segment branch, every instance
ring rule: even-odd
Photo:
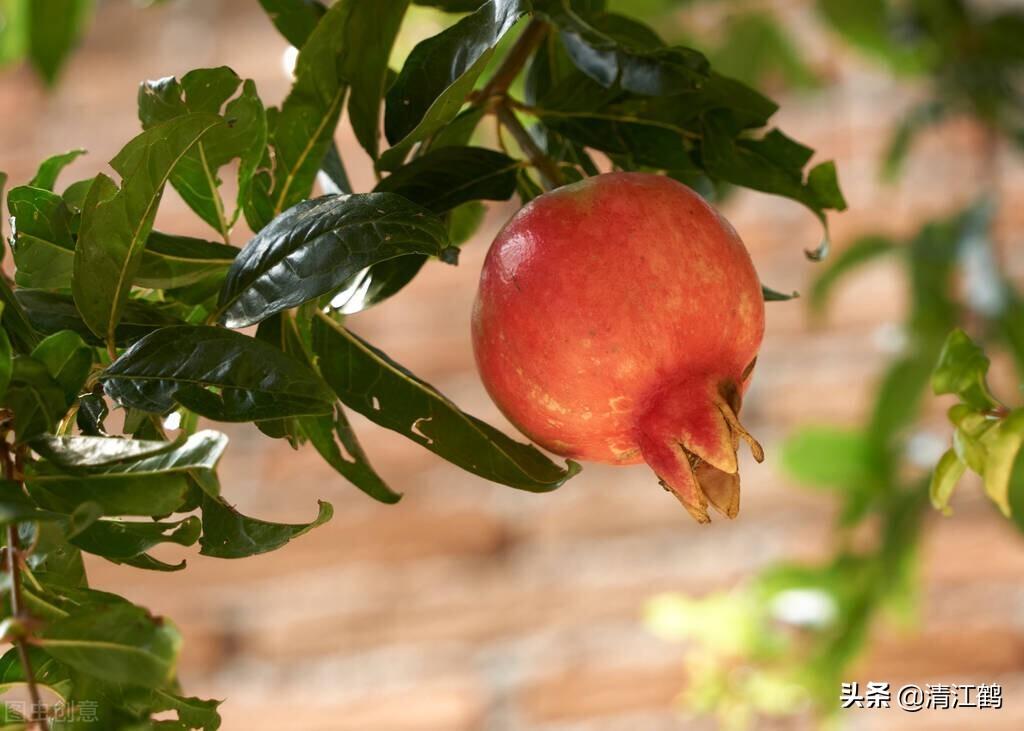
[[[534,18],[529,23],[489,82],[475,95],[476,99],[485,103],[494,97],[504,96],[510,86],[536,48],[544,39],[547,34],[548,26],[544,21]]]
[[[494,111],[502,125],[510,132],[533,166],[537,169],[546,190],[551,190],[565,183],[556,162],[542,151],[528,131],[524,127],[515,114],[506,104],[501,103],[495,106]]]
[[[16,523],[12,523],[7,526],[6,536],[7,548],[6,554],[7,568],[10,575],[10,602],[12,619],[21,620],[22,626],[27,626],[29,618],[25,612],[22,599],[20,573],[19,542]],[[45,716],[38,687],[28,652],[28,646],[23,636],[16,636],[12,641],[16,648],[25,678],[32,706],[29,722],[41,731],[49,731],[49,726]],[[3,462],[3,472],[5,479],[10,480],[21,477],[16,472],[6,439],[0,445],[0,456]]]

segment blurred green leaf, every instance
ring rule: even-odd
[[[91,14],[93,4],[91,0],[32,0],[28,4],[28,55],[33,65],[47,83],[54,84],[60,71],[82,34]]]
[[[1024,409],[1015,409],[1009,413],[993,431],[993,437],[988,443],[987,456],[983,476],[986,493],[1007,517],[1011,514],[1009,498],[1013,466],[1024,442]]]
[[[342,72],[351,85],[348,107],[350,123],[360,144],[375,161],[378,156],[380,131],[380,108],[388,83],[388,58],[410,0],[378,0],[373,4],[372,13],[365,3],[355,5],[353,15],[347,28],[351,29],[347,44],[351,49],[345,56]]]
[[[755,87],[762,87],[774,74],[778,74],[788,86],[804,89],[814,88],[820,84],[818,77],[801,56],[800,50],[772,13],[754,10],[732,14],[727,18],[721,45],[710,54],[713,67],[717,72]]]
[[[937,395],[948,394],[956,394],[966,403],[979,410],[985,410],[997,407],[999,403],[989,391],[986,379],[990,361],[981,348],[977,346],[963,330],[957,329],[950,333],[944,345],[931,380],[933,390]]]
[[[941,121],[945,118],[949,111],[944,103],[938,100],[929,100],[912,108],[900,122],[891,138],[883,159],[882,170],[882,178],[889,181],[894,180],[900,173],[914,140],[924,129]]]
[[[889,0],[859,0],[855,3],[844,0],[817,0],[818,9],[830,25],[850,43],[885,62],[895,71],[906,73],[919,73],[927,68],[931,61],[931,50],[925,40],[901,34],[893,22]]]
[[[874,478],[871,468],[871,457],[867,440],[862,432],[825,426],[802,428],[787,438],[782,447],[781,458],[783,469],[796,480],[807,485],[834,488],[852,491],[869,487]]]
[[[75,254],[72,288],[76,305],[84,321],[96,335],[112,343],[134,277],[137,272],[146,240],[151,229],[164,185],[179,160],[209,131],[221,121],[214,115],[197,114],[180,117],[153,127],[133,139],[110,163],[122,177],[122,186],[119,191],[107,177],[98,175],[87,197]]]
[[[329,318],[318,313],[313,320],[313,343],[322,375],[343,403],[378,424],[399,433],[466,470],[490,480],[516,488],[537,492],[545,492],[555,489],[579,471],[579,466],[570,460],[565,468],[552,462],[533,446],[517,442],[485,423],[464,413],[436,390]]]
[[[948,514],[950,510],[948,504],[956,487],[967,466],[960,460],[955,451],[951,449],[944,453],[936,466],[932,476],[929,493],[933,507]]]
[[[319,509],[318,515],[312,522],[304,524],[287,524],[267,522],[244,516],[221,499],[216,499],[204,494],[202,510],[203,533],[200,539],[201,554],[221,558],[241,558],[275,550],[316,527],[330,520],[333,516],[333,509],[329,502],[318,501]]]
[[[394,193],[370,193],[345,196],[327,196],[293,206],[254,237],[235,259],[225,279],[218,304],[221,322],[228,327],[237,328],[254,324],[278,312],[296,306],[337,289],[350,277],[371,264],[409,254],[440,254],[447,244],[447,232],[442,222],[427,210]]]
[[[68,165],[87,151],[83,149],[74,149],[64,153],[55,155],[43,161],[38,168],[37,172],[28,185],[35,188],[53,191],[60,172]]]
[[[837,284],[851,272],[883,255],[896,251],[897,247],[893,241],[886,237],[875,235],[869,235],[857,239],[851,244],[836,255],[832,256],[824,271],[819,274],[812,285],[808,301],[812,311],[819,315],[824,311],[829,297]]]

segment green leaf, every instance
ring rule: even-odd
[[[48,336],[32,351],[32,357],[43,364],[53,378],[64,390],[66,406],[70,406],[79,394],[90,372],[93,361],[93,351],[75,332],[66,330]]]
[[[317,0],[259,0],[262,6],[278,31],[296,48],[302,47],[326,10],[325,6]]]
[[[829,297],[837,284],[851,271],[884,255],[898,250],[895,242],[888,238],[876,235],[869,235],[858,239],[838,254],[832,257],[827,267],[815,280],[811,288],[808,302],[812,311],[819,314],[823,312]]]
[[[807,485],[849,490],[855,490],[871,480],[871,456],[868,443],[863,433],[833,427],[817,426],[803,428],[788,437],[782,446],[781,461],[784,470],[796,480]]]
[[[195,238],[153,231],[147,239],[146,244],[134,282],[139,286],[157,289],[172,289],[192,285],[214,276],[222,280],[240,250],[235,247]]]
[[[332,309],[342,314],[353,314],[385,300],[398,292],[415,277],[429,258],[425,255],[408,255],[384,261],[362,270],[347,280],[331,300],[330,305]]]
[[[300,422],[302,430],[325,461],[346,479],[368,495],[381,502],[391,504],[398,502],[402,494],[392,491],[371,466],[341,407],[336,407],[332,416],[303,417]]]
[[[92,10],[92,0],[32,0],[28,4],[28,55],[33,65],[47,83],[53,85],[61,69],[83,32]]]
[[[705,57],[695,50],[682,47],[652,46],[650,36],[638,36],[632,23],[624,32],[617,32],[625,25],[614,15],[603,31],[588,21],[572,8],[571,0],[536,0],[536,7],[561,29],[561,38],[570,58],[579,69],[604,87],[616,87],[634,93],[646,95],[666,95],[697,88],[708,78],[709,66]]]
[[[401,167],[378,183],[375,190],[396,193],[436,213],[444,213],[464,203],[475,200],[508,200],[515,192],[516,172],[520,166],[519,162],[499,152],[477,147],[445,146],[431,151]]]
[[[398,432],[460,467],[490,480],[521,489],[542,492],[553,490],[579,471],[579,465],[570,461],[565,469],[551,461],[533,446],[516,442],[484,422],[462,412],[448,399],[326,316],[319,313],[313,319],[313,345],[322,375],[343,403],[380,425]]]
[[[267,522],[244,516],[221,499],[216,499],[204,494],[202,509],[203,533],[200,539],[201,554],[221,558],[241,558],[276,550],[295,538],[330,520],[333,515],[333,509],[329,502],[319,501],[319,513],[312,522],[305,524],[286,524]]]
[[[60,196],[43,188],[20,186],[12,189],[8,195],[8,206],[12,219],[12,250],[16,267],[15,281],[18,286],[45,289],[67,289],[71,284],[75,245],[71,229],[71,213]]]
[[[350,49],[344,55],[342,73],[351,86],[348,107],[350,123],[360,144],[373,159],[377,159],[379,148],[379,124],[381,103],[386,90],[389,72],[388,61],[395,39],[410,0],[378,0],[373,3],[356,3],[346,29],[348,36],[346,46]]]
[[[434,7],[442,11],[454,13],[472,12],[478,9],[486,0],[412,0],[415,5]]]
[[[248,421],[330,412],[334,399],[326,385],[309,367],[267,344],[233,331],[203,326],[180,326],[161,329],[143,338],[114,362],[102,375],[106,393],[124,405],[155,413],[165,413],[180,405],[209,418],[222,421]]]
[[[226,240],[241,207],[248,198],[252,177],[263,156],[267,137],[266,113],[251,79],[244,82],[228,67],[191,70],[179,81],[172,77],[142,83],[138,95],[139,116],[144,129],[193,113],[222,114],[229,122],[212,129],[182,155],[171,174],[170,182],[190,207]],[[239,158],[238,210],[233,215],[226,212],[219,191],[219,170],[232,160]],[[232,100],[241,85],[243,91]]]
[[[326,196],[294,206],[276,219],[248,243],[231,266],[219,298],[220,322],[231,328],[244,327],[337,289],[350,277],[371,264],[409,254],[440,254],[447,243],[447,232],[443,222],[426,210],[393,193],[372,193],[346,196]]]
[[[63,387],[55,381],[44,364],[28,356],[14,356],[10,382],[3,404],[14,413],[14,428],[18,442],[24,442],[30,440],[45,432],[52,432],[67,409]]]
[[[0,479],[0,526],[27,521],[62,521],[67,519],[66,515],[52,511],[39,509],[24,492],[20,484],[13,480]]]
[[[0,329],[0,403],[2,403],[10,383],[13,369],[13,351],[9,339],[5,330]],[[0,301],[0,314],[3,310],[3,303]]]
[[[85,551],[118,562],[140,556],[153,547],[163,543],[171,543],[183,546],[191,546],[198,540],[201,532],[201,523],[198,517],[191,516],[182,520],[167,522],[138,522],[107,519],[99,520],[71,539],[71,543]]]
[[[845,0],[817,0],[819,10],[832,27],[850,43],[888,63],[892,70],[905,73],[918,73],[927,69],[931,62],[927,41],[923,34],[916,37],[894,23],[893,9],[886,0],[860,0],[852,3]]]
[[[777,74],[783,78],[788,86],[809,89],[820,85],[821,81],[801,56],[797,45],[771,12],[752,11],[729,15],[727,19],[723,42],[711,55],[712,66],[720,73],[758,88]]]
[[[37,635],[35,643],[50,655],[80,671],[101,678],[105,681],[154,688],[165,687],[172,679],[181,642],[177,629],[166,619],[154,617],[143,609],[129,604],[121,604],[84,609],[67,618],[48,623]]]
[[[1009,498],[1010,484],[1014,464],[1024,442],[1024,409],[1014,409],[992,432],[992,439],[988,441],[987,458],[983,474],[985,492],[1007,517],[1011,514]]]
[[[23,305],[8,283],[6,277],[0,277],[0,305],[2,305],[2,326],[9,339],[13,350],[19,353],[28,353],[38,344],[40,337],[31,323]]]
[[[763,285],[761,287],[763,300],[767,302],[772,301],[788,301],[799,297],[799,293],[795,291],[789,294],[784,293],[767,287]]]
[[[401,164],[413,144],[427,138],[455,118],[493,53],[498,42],[531,7],[525,0],[488,0],[477,10],[440,33],[419,43],[412,51],[386,97],[385,134],[392,147],[382,155],[378,165],[382,169],[393,169]]]
[[[882,168],[882,179],[892,181],[899,175],[914,140],[924,129],[941,121],[948,115],[949,111],[944,103],[938,100],[930,100],[912,108],[900,122],[890,140],[884,156]]]
[[[86,150],[79,148],[60,154],[52,156],[40,164],[36,174],[28,185],[35,188],[53,191],[60,172],[68,165],[80,156],[86,153]]]
[[[33,499],[44,508],[67,513],[85,501],[93,501],[102,507],[104,516],[132,515],[147,516],[168,515],[179,510],[186,503],[194,478],[211,487],[215,484],[215,468],[227,444],[227,436],[204,429],[170,449],[146,456],[98,465],[85,471],[80,468],[67,470],[47,462],[32,463],[27,467],[25,483]],[[78,437],[93,440],[103,438]]]
[[[120,463],[134,462],[174,450],[182,446],[184,438],[174,441],[162,441],[89,436],[52,436],[46,435],[31,442],[32,449],[54,466],[65,472],[76,474],[105,471],[110,466]],[[215,432],[208,432],[211,440]]]
[[[79,401],[79,406],[76,416],[76,423],[82,434],[88,436],[106,436],[105,419],[110,414],[100,386],[100,393],[92,393],[82,396]]]
[[[40,648],[29,646],[27,650],[35,681],[40,685],[50,688],[62,698],[67,698],[71,690],[72,680],[66,666],[49,656]],[[6,693],[15,686],[25,684],[26,676],[19,655],[18,648],[12,648],[0,658],[0,693]]]
[[[957,329],[950,333],[944,344],[931,380],[933,390],[936,395],[955,394],[972,407],[983,411],[997,407],[999,403],[989,391],[986,379],[990,361],[981,348],[975,344],[963,330]]]
[[[949,515],[950,510],[948,506],[954,490],[967,467],[959,458],[954,450],[950,449],[942,455],[932,475],[929,492],[933,507]]]
[[[39,333],[48,335],[67,330],[75,331],[89,345],[103,345],[103,340],[95,335],[81,319],[71,295],[36,290],[18,289],[16,298],[32,327]],[[159,328],[181,323],[167,307],[138,300],[129,300],[125,305],[120,321],[115,332],[115,345],[128,345]]]
[[[348,53],[356,34],[364,34],[369,22],[358,28],[352,21],[352,16],[368,12],[377,4],[355,3],[351,0],[342,0],[333,4],[313,30],[297,58],[294,83],[279,112],[272,110],[268,112],[268,138],[274,154],[264,160],[254,178],[251,202],[244,212],[251,228],[257,232],[277,215],[308,197],[319,169],[332,141],[348,86],[344,73]]]
[[[197,114],[177,118],[149,129],[132,140],[110,163],[122,177],[122,188],[116,191],[110,180],[101,175],[96,178],[85,204],[77,247],[75,253],[73,291],[75,302],[85,322],[97,336],[112,342],[150,231],[164,186],[173,169],[191,147],[220,122],[218,116]]]

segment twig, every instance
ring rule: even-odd
[[[495,107],[495,113],[504,127],[510,132],[533,166],[537,169],[545,189],[551,190],[563,184],[562,174],[554,160],[544,153],[510,108],[504,104],[500,104]]]
[[[479,100],[485,103],[492,98],[503,96],[519,73],[537,46],[542,42],[548,31],[548,26],[544,21],[534,18],[530,22],[507,55],[494,75],[481,91],[476,95]]]
[[[6,536],[7,542],[6,558],[7,562],[7,569],[10,575],[10,604],[12,617],[17,620],[28,620],[27,615],[24,611],[22,598],[19,563],[19,542],[16,524],[12,523],[7,526]],[[12,641],[16,648],[25,678],[32,706],[32,712],[28,720],[41,731],[49,731],[49,726],[45,716],[37,683],[28,652],[28,646],[23,636],[16,636]],[[10,480],[17,476],[8,443],[4,440],[0,445],[0,456],[3,462],[3,472],[5,479]]]

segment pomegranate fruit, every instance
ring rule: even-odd
[[[729,223],[689,187],[661,175],[611,172],[554,190],[531,201],[507,223],[490,248],[483,268],[473,314],[473,342],[478,368],[489,394],[511,422],[544,448],[567,457],[622,465],[645,461],[698,522],[709,522],[708,504],[731,519],[739,511],[738,441],[746,440],[759,462],[763,450],[738,421],[741,399],[749,381],[765,327],[760,283],[745,246]]]

